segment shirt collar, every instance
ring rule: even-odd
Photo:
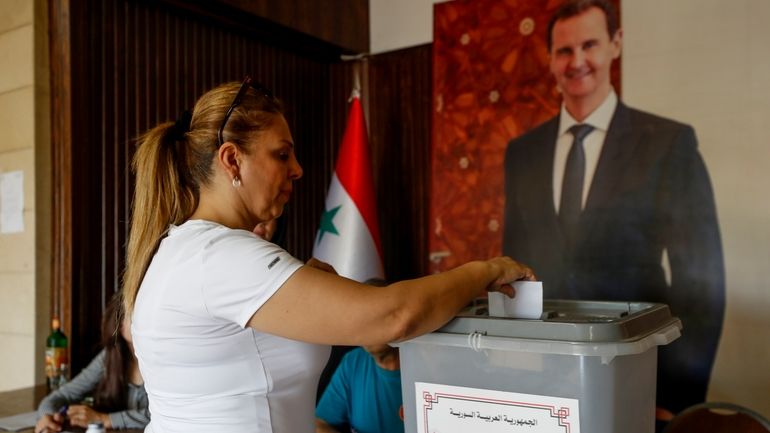
[[[577,122],[566,109],[565,103],[562,103],[560,114],[559,133],[559,137],[567,132],[571,126],[580,123],[591,125],[596,129],[600,130],[606,133],[618,103],[618,98],[613,88],[600,106],[596,109],[582,122]]]

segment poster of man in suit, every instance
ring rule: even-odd
[[[439,82],[434,127],[434,151],[453,156],[462,154],[451,145],[465,141],[468,150],[455,159],[465,174],[465,185],[448,178],[435,180],[439,167],[434,156],[431,234],[432,266],[436,271],[457,261],[495,253],[494,237],[501,242],[498,251],[531,265],[544,284],[545,297],[566,299],[663,302],[683,321],[683,336],[675,343],[659,350],[658,407],[675,413],[692,404],[704,401],[721,331],[725,303],[724,262],[713,191],[704,161],[698,151],[695,131],[687,125],[626,106],[620,98],[612,72],[622,51],[622,33],[614,3],[601,0],[573,0],[540,6],[540,11],[522,11],[523,17],[509,24],[517,26],[522,41],[516,54],[502,54],[500,64],[489,65],[492,71],[506,68],[518,75],[514,91],[478,91],[490,99],[472,98],[466,89],[449,99],[450,78],[459,74],[450,67],[463,61],[436,64],[436,55],[459,59],[455,52],[444,53],[439,27],[457,14],[436,15],[434,79]],[[475,202],[465,210],[456,198],[486,180],[492,190],[498,174],[489,168],[497,162],[503,181],[500,203],[484,192],[474,195]],[[493,141],[509,132],[499,162],[477,150],[477,142]],[[486,111],[497,96],[515,107],[516,123]],[[471,46],[479,38],[482,48],[494,54],[496,47],[471,31],[453,39]],[[472,234],[471,224],[477,212],[489,216],[480,235]],[[503,16],[496,2],[489,2],[490,34],[495,30],[494,18]],[[462,103],[473,107],[477,115],[461,116],[463,110],[448,112]],[[587,126],[574,150],[576,125]],[[552,78],[556,93],[550,94],[542,83]],[[444,127],[448,124],[466,127],[464,135]],[[544,66],[546,78],[535,78],[538,66]],[[474,163],[486,177],[474,177]],[[539,34],[544,38],[543,46],[530,36]],[[482,88],[489,84],[483,79],[472,84]],[[466,249],[472,253],[461,258],[457,251]],[[438,145],[442,140],[451,143],[445,149]],[[448,223],[450,217],[458,217],[459,223]],[[544,22],[540,14],[547,9],[548,17]],[[498,202],[502,221],[497,221]]]
[[[705,165],[698,151],[695,133],[690,126],[631,108],[618,99],[609,79],[610,64],[621,55],[622,33],[609,3],[601,0],[571,1],[558,10],[549,28],[550,69],[564,98],[558,115],[509,143],[505,160],[505,212],[502,252],[529,264],[538,271],[551,298],[664,302],[684,324],[682,340],[661,350],[658,387],[659,405],[673,412],[705,400],[709,376],[717,348],[724,310],[724,265],[713,192]],[[565,196],[569,191],[569,157],[575,147],[570,128],[578,123],[593,128],[584,139],[576,221],[565,221]],[[666,277],[663,264],[664,250],[670,266],[670,282]]]

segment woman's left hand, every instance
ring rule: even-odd
[[[103,423],[105,428],[111,428],[111,422],[108,414],[103,413],[96,411],[90,407],[85,405],[73,405],[68,408],[67,415],[70,425],[86,428],[90,422],[95,422],[99,421]]]

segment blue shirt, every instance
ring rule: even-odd
[[[322,396],[316,409],[316,416],[341,431],[350,428],[358,433],[404,433],[404,425],[400,413],[402,402],[400,371],[389,371],[378,366],[370,354],[361,348],[356,348],[345,355]]]

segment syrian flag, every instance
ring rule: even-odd
[[[366,126],[358,92],[354,91],[352,102],[339,154],[327,196],[324,210],[314,245],[313,256],[333,266],[340,275],[361,282],[374,278],[383,279],[382,253],[373,184],[370,153],[367,138]]]

